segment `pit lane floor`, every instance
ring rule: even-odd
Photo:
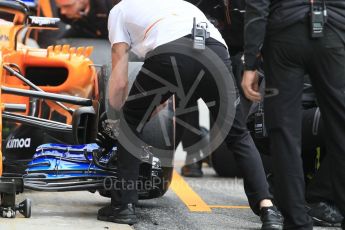
[[[82,230],[86,229],[95,230],[182,230],[207,230],[260,229],[261,225],[260,219],[249,209],[245,194],[243,188],[243,183],[242,179],[232,178],[221,178],[217,176],[213,169],[204,164],[203,166],[204,177],[200,178],[184,178],[179,175],[180,169],[183,164],[185,157],[185,153],[179,145],[175,155],[175,169],[173,181],[168,192],[163,197],[156,199],[139,201],[137,208],[139,223],[132,226],[103,222],[96,219],[98,209],[106,205],[111,201],[107,198],[101,197],[98,193],[82,192],[62,192],[58,193],[36,192],[27,191],[17,197],[17,202],[20,202],[27,197],[32,200],[32,217],[28,219],[23,218],[19,213],[15,219],[8,219],[0,218],[0,230],[67,230],[71,229],[76,230]],[[323,228],[315,227],[314,229],[319,230],[323,229],[332,230],[341,228]]]
[[[255,229],[260,229],[261,224],[259,218],[252,213],[248,206],[245,195],[243,191],[243,181],[240,179],[218,178],[212,169],[206,166],[203,170],[205,174],[203,178],[182,178],[175,172],[173,185],[164,197],[157,199],[140,201],[137,210],[140,222],[133,226],[115,224],[96,220],[96,214],[98,209],[108,203],[109,199],[87,192],[65,192],[57,193],[35,192],[27,192],[18,196],[17,201],[21,201],[25,197],[32,199],[32,217],[28,219],[23,218],[19,213],[15,219],[8,219],[0,218],[0,230],[7,230],[18,229],[33,230],[42,229],[49,230],[72,229],[113,230],[111,229],[122,230],[132,229],[141,230],[179,230],[184,229],[188,230]],[[341,228],[313,228],[316,229],[327,229],[332,230]],[[176,172],[180,171],[178,166]]]
[[[136,230],[142,230],[157,229],[161,230],[166,229],[177,230],[188,229],[203,230],[256,229],[260,229],[261,225],[260,219],[250,211],[243,189],[243,181],[239,179],[220,178],[216,176],[212,168],[204,168],[204,178],[183,178],[194,191],[204,202],[210,209],[209,211],[198,199],[193,198],[193,194],[186,193],[182,194],[175,193],[172,188],[164,197],[157,200],[153,200],[141,201],[137,210],[140,218],[140,223],[133,226]],[[192,197],[187,204],[182,201],[181,197]],[[324,229],[333,230],[341,228],[326,228],[314,227],[318,230]],[[205,210],[197,210],[196,205],[200,208]]]

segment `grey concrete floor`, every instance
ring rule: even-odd
[[[187,205],[182,201],[181,197],[187,194],[177,194],[171,188],[162,198],[140,201],[137,210],[139,219],[139,223],[133,226],[123,225],[99,221],[96,218],[97,210],[103,206],[109,203],[110,199],[102,197],[97,193],[83,192],[38,192],[28,191],[22,194],[17,197],[17,202],[22,201],[25,197],[32,199],[32,217],[28,219],[23,218],[19,213],[15,219],[8,219],[0,218],[0,230],[61,230],[78,229],[103,230],[108,229],[125,230],[129,229],[146,230],[201,230],[260,229],[261,225],[260,219],[248,208],[248,203],[243,188],[243,182],[241,179],[225,178],[221,178],[216,175],[213,169],[204,164],[204,178],[182,178],[200,199],[209,206],[220,206],[217,208],[211,208],[211,212],[197,212],[191,211]],[[175,160],[176,171],[179,172],[185,156],[181,148],[178,148]],[[324,229],[330,230],[341,229],[339,228],[319,228],[315,227],[314,229],[320,230]]]
[[[254,215],[250,209],[244,207],[249,205],[243,190],[243,181],[240,179],[220,178],[216,176],[214,170],[210,168],[204,168],[204,178],[184,178],[187,182],[200,197],[210,206],[217,205],[222,208],[212,208],[211,212],[191,212],[175,193],[170,190],[165,196],[159,199],[141,201],[137,210],[140,220],[139,224],[134,225],[134,229],[143,230],[150,230],[152,229],[163,230],[167,229],[172,230],[205,230],[256,229],[260,229],[261,222],[258,216]],[[341,228],[329,228],[313,227],[317,230],[336,230]]]
[[[109,202],[108,198],[101,197],[98,193],[83,192],[31,192],[29,191],[19,195],[17,198],[17,202],[21,202],[24,198],[30,198],[32,202],[32,214],[31,218],[25,218],[18,213],[16,219],[8,219],[0,218],[0,230],[36,230],[40,229],[49,230],[67,230],[71,229],[76,230],[83,230],[87,229],[94,230],[132,230],[131,226],[99,221],[97,219],[97,210]]]
[[[100,230],[108,229],[125,230],[129,229],[146,230],[178,230],[183,229],[194,230],[256,229],[260,229],[261,223],[258,217],[253,214],[251,210],[247,208],[248,204],[243,189],[243,181],[240,179],[218,178],[212,168],[204,167],[204,178],[183,178],[197,195],[209,206],[216,205],[220,208],[212,208],[210,212],[193,212],[188,207],[180,198],[181,194],[177,194],[170,189],[162,198],[140,201],[137,210],[140,222],[133,226],[115,224],[96,220],[96,214],[98,209],[108,203],[110,199],[99,196],[98,193],[80,192],[62,192],[58,193],[36,192],[27,192],[17,197],[18,202],[27,197],[32,200],[32,217],[28,219],[23,218],[19,213],[15,219],[8,219],[0,218],[0,230],[36,230],[40,229],[49,230],[85,229]],[[314,228],[318,230],[324,229],[333,230],[341,228]]]

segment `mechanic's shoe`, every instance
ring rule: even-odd
[[[184,165],[181,170],[181,175],[187,177],[201,177],[203,176],[202,167],[202,161],[201,161],[187,165]]]
[[[122,224],[127,224],[131,225],[137,223],[138,221],[137,217],[135,213],[135,208],[133,204],[124,204],[116,206],[109,205],[99,209],[97,217],[98,220],[107,221]]]
[[[283,229],[283,218],[281,214],[274,205],[271,207],[262,207],[260,210],[260,218],[262,222],[262,225],[261,230],[279,230]]]
[[[345,219],[343,219],[341,227],[343,230],[345,230]]]
[[[319,226],[330,227],[340,226],[342,221],[344,219],[339,210],[336,206],[331,204],[327,202],[320,202],[313,204],[309,205],[309,209],[308,213],[312,218],[315,226]]]

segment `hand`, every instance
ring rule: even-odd
[[[258,102],[262,99],[261,95],[259,91],[259,78],[255,71],[251,71],[247,70],[248,71],[244,71],[243,77],[241,85],[243,89],[245,96],[250,100],[254,102]]]
[[[108,153],[115,145],[116,147],[118,133],[119,131],[119,120],[115,120],[109,119],[106,112],[104,112],[100,115],[99,122],[99,131],[97,137],[96,143],[101,147],[105,148]]]

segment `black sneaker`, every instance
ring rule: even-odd
[[[343,230],[345,230],[345,219],[343,219],[341,227]]]
[[[99,209],[97,217],[98,220],[107,221],[122,224],[127,224],[131,225],[136,223],[138,222],[137,217],[135,213],[135,208],[133,204],[122,204],[124,205],[115,206],[109,205]]]
[[[261,229],[264,230],[279,230],[283,229],[283,218],[282,216],[275,206],[271,206],[273,207],[262,207],[260,210],[260,218],[262,222],[262,226]]]
[[[203,176],[202,167],[202,161],[198,162],[183,166],[181,170],[181,175],[187,177],[201,177]]]
[[[336,206],[327,202],[321,202],[309,205],[309,209],[308,214],[312,217],[315,226],[334,227],[339,227],[344,219],[339,210]]]

